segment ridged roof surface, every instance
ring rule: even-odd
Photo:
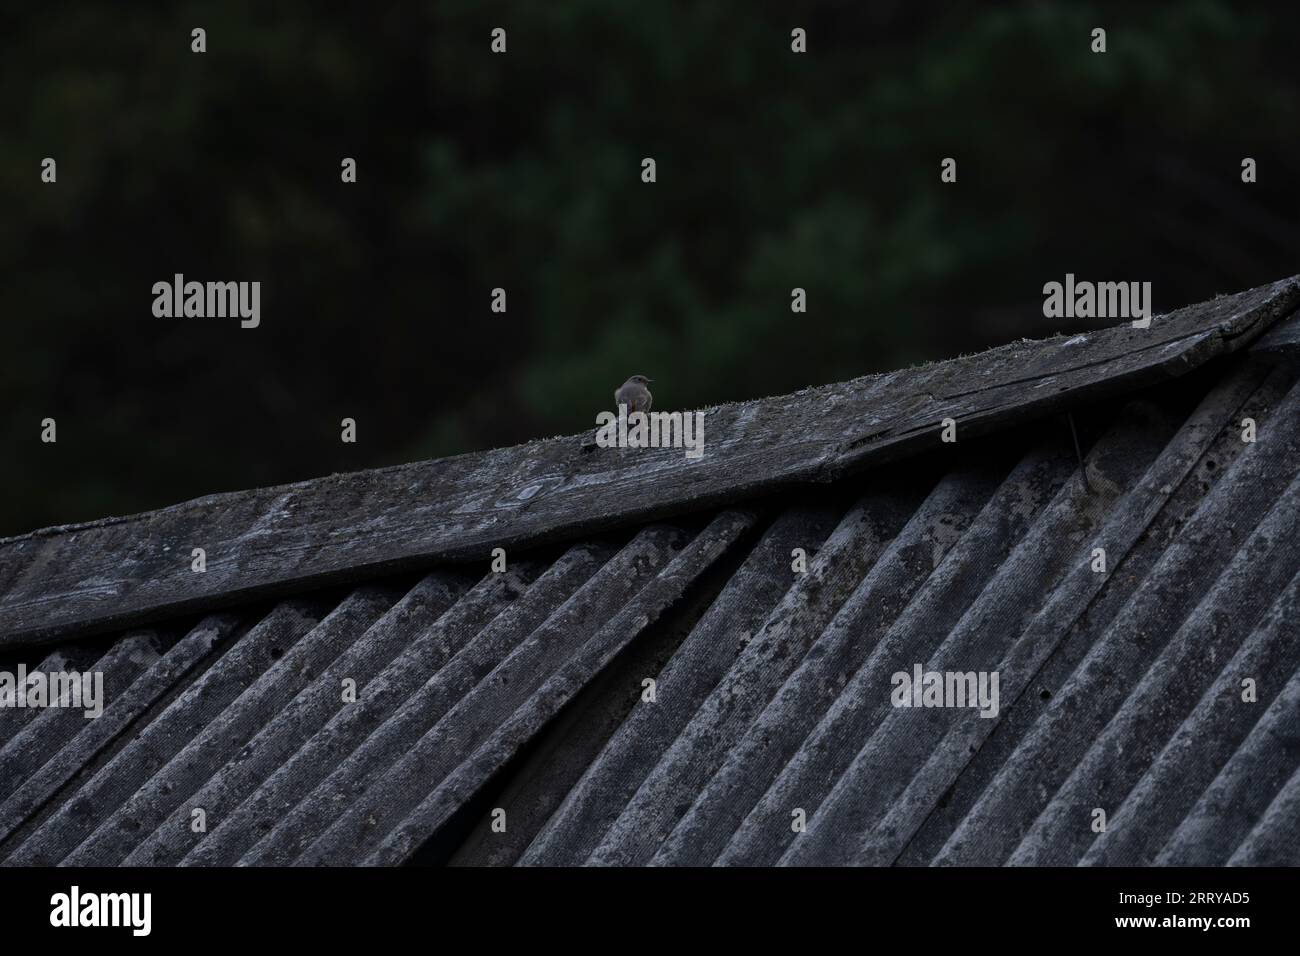
[[[102,671],[109,704],[95,721],[72,709],[0,709],[0,861],[7,865],[453,864],[550,865],[1300,864],[1300,369],[1270,354],[1243,352],[1158,386],[899,461],[832,483],[511,554],[506,572],[455,563],[75,641],[6,650],[1,667]],[[894,674],[925,670],[998,674],[999,708],[893,706]],[[1255,441],[1243,441],[1243,419],[1255,421]]]
[[[1088,455],[1088,490],[1063,433],[978,450],[929,481],[914,473],[894,488],[873,482],[853,505],[829,512],[792,507],[778,517],[658,677],[657,705],[638,705],[558,801],[540,763],[517,798],[545,803],[536,837],[507,851],[481,832],[465,861],[625,864],[1143,864],[1300,863],[1300,634],[1300,391],[1293,373],[1239,367],[1207,390],[1191,408],[1158,394],[1132,401],[1100,427]],[[894,708],[890,677],[917,665],[936,670],[999,672],[1001,707],[993,720],[970,709]],[[788,575],[789,549],[822,537],[807,576]],[[1247,445],[1240,438],[1242,417],[1254,417],[1268,437]],[[1093,548],[1106,549],[1107,573],[1093,571]],[[1242,679],[1255,680],[1257,701],[1244,703]],[[1104,834],[1092,830],[1097,807],[1107,814]],[[795,834],[792,815],[803,809],[807,832]]]

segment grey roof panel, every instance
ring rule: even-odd
[[[278,605],[247,632],[146,726],[136,728],[133,739],[107,764],[79,787],[74,799],[68,801],[12,852],[8,862],[26,865],[53,865],[63,861],[89,863],[94,859],[93,850],[108,842],[139,839],[132,820],[117,815],[117,810],[141,788],[148,789],[159,770],[179,752],[194,733],[226,712],[239,695],[271,662],[273,652],[296,641],[320,620],[320,607],[293,600]],[[111,863],[112,850],[102,851]]]
[[[1268,421],[1269,440],[1248,446],[1222,474],[1175,537],[1164,545],[1160,558],[1113,620],[1091,622],[1092,648],[1059,690],[951,838],[937,859],[946,863],[1005,862],[1043,807],[1031,794],[1059,787],[1090,744],[1135,687],[1153,659],[1240,548],[1247,533],[1289,484],[1287,471],[1294,475],[1300,422],[1300,394],[1294,388]]]
[[[1258,824],[1253,828],[1226,863],[1231,866],[1300,866],[1300,768],[1297,769],[1264,812]]]
[[[376,788],[374,797],[402,839],[423,841],[419,804],[432,788],[431,768],[441,767],[448,794],[492,772],[625,644],[672,604],[756,519],[752,512],[727,510],[698,532],[675,525],[650,525],[620,548],[599,540],[575,545],[554,560],[517,559],[504,574],[490,574],[475,584],[460,572],[434,571],[405,591],[388,584],[356,588],[334,603],[324,596],[284,602],[244,622],[228,614],[209,619],[160,655],[150,635],[129,634],[110,644],[102,665],[110,688],[130,684],[111,700],[100,720],[86,721],[66,710],[50,710],[16,729],[0,756],[35,774],[2,807],[8,826],[0,851],[9,865],[62,864],[290,862],[325,833],[350,801],[362,806],[369,783],[387,771],[396,783]],[[128,731],[114,754],[96,762],[108,736]],[[342,683],[350,678],[357,686],[357,704],[344,706]],[[191,826],[195,809],[212,821],[211,832]],[[199,660],[219,648],[219,655],[196,673]],[[43,730],[66,726],[62,738]],[[418,759],[421,776],[405,772]]]
[[[240,858],[247,863],[290,863],[341,809],[363,793],[371,778],[391,766],[409,747],[409,738],[426,728],[472,690],[516,646],[520,637],[542,626],[569,597],[608,564],[612,548],[581,546],[571,549],[540,575],[529,574],[530,583],[512,587],[518,597],[506,603],[503,599],[491,614],[466,615],[467,598],[367,685],[357,705],[339,712],[264,786],[266,807],[295,806],[288,814],[274,809],[265,821],[249,821],[253,832],[266,834]],[[311,767],[332,767],[329,756],[348,755],[325,779],[317,780]],[[484,590],[497,590],[508,577],[495,575],[483,580]],[[422,647],[433,635],[438,650],[432,654]],[[238,830],[238,815],[230,823]],[[283,780],[284,790],[274,786]]]
[[[665,815],[692,797],[724,757],[735,736],[746,726],[789,669],[796,665],[807,651],[810,640],[828,624],[904,521],[915,502],[897,494],[888,496],[866,496],[853,505],[810,564],[806,575],[794,575],[787,594],[752,636],[721,683],[703,700],[688,726],[646,772],[642,784],[591,856],[594,861],[622,864],[645,863],[665,834]],[[674,695],[676,688],[665,686],[660,696]]]
[[[470,756],[448,774],[365,858],[366,864],[391,864],[404,860],[479,787],[597,674],[624,646],[682,597],[688,586],[755,524],[756,514],[742,510],[724,510],[678,555],[565,660],[537,659],[537,666],[545,666],[546,680]],[[363,828],[377,813],[389,813],[393,806],[381,779],[367,794],[365,800],[349,808],[342,819],[302,856],[302,863],[343,862],[353,858],[353,851],[366,845]],[[438,765],[444,758],[435,748],[459,728],[453,720],[444,720],[394,769],[393,783],[412,780],[412,766],[423,768],[430,757]],[[519,661],[508,659],[503,665],[533,666],[518,650]],[[363,824],[362,816],[368,806],[370,815]]]
[[[1282,371],[1270,373],[1266,367],[1245,365],[1217,382],[1169,443],[1143,485],[1153,492],[1129,497],[1110,519],[1105,534],[1112,566],[1122,559],[1122,566],[1102,581],[1080,569],[1056,590],[1030,637],[1010,660],[1027,669],[1032,688],[991,730],[983,720],[971,726],[982,737],[966,743],[978,750],[934,808],[899,859],[903,863],[916,866],[935,858],[953,831],[992,784],[992,780],[1093,647],[1099,634],[1144,585],[1145,579],[1228,465],[1244,450],[1239,430],[1229,424],[1247,415],[1266,422],[1294,379]],[[1053,619],[1076,607],[1086,609],[1082,617],[1070,612],[1064,637],[1052,637]]]
[[[826,707],[843,689],[854,668],[892,621],[901,613],[982,511],[1002,478],[1001,469],[991,462],[978,462],[943,476],[870,568],[794,672],[785,679],[761,714],[726,755],[721,767],[694,800],[690,816],[678,826],[658,852],[658,861],[713,859],[742,818],[788,760]],[[1028,468],[1021,476],[1033,479]]]
[[[85,724],[70,740],[42,739],[39,744],[46,761],[27,775],[14,781],[17,786],[0,805],[0,860],[22,838],[14,836],[23,827],[28,833],[77,792],[71,781],[78,777],[85,780],[129,740],[128,731],[180,684],[195,668],[201,666],[236,629],[236,619],[229,615],[216,615],[206,619],[158,657],[124,689],[109,677],[105,682],[105,712],[98,718]],[[138,638],[130,633],[114,646],[134,645]]]
[[[1126,797],[1108,832],[1100,834],[1081,860],[1087,865],[1150,865],[1173,831],[1251,731],[1260,709],[1268,709],[1289,676],[1300,672],[1300,641],[1294,638],[1295,621],[1300,620],[1300,573],[1295,575],[1248,638],[1224,666],[1212,686],[1206,690]],[[1254,707],[1240,707],[1244,679],[1253,680],[1259,700]],[[1126,825],[1131,818],[1137,825]]]
[[[1258,852],[1258,845],[1249,839],[1259,823],[1280,829],[1277,819],[1266,820],[1285,784],[1293,777],[1300,760],[1300,670],[1296,671],[1252,728],[1248,736],[1228,760],[1169,839],[1154,861],[1157,865],[1219,865],[1227,862],[1238,849],[1247,854]],[[1273,847],[1272,853],[1288,855],[1294,862],[1294,844],[1290,847]],[[1281,799],[1278,810],[1294,799]]]
[[[534,860],[546,852],[546,832],[562,832],[577,837],[556,847],[561,855],[548,861],[555,863],[581,862],[601,830],[600,826],[572,827],[573,820],[598,821],[618,811],[644,779],[644,770],[680,732],[693,713],[693,702],[709,692],[786,594],[793,580],[792,559],[795,548],[803,547],[812,562],[843,515],[843,507],[828,503],[796,505],[780,512],[694,625],[688,627],[678,646],[630,664],[631,680],[616,688],[595,688],[602,716],[594,720],[585,715],[563,733],[565,745],[549,748],[531,761],[545,768],[544,786],[532,786],[509,803],[535,819],[534,829],[547,826],[530,851]],[[459,863],[515,863],[528,845],[512,838],[523,828],[510,828],[511,840],[479,832],[459,854]],[[616,704],[619,699],[632,702],[644,691],[643,680],[655,676],[657,706],[630,709]],[[565,770],[565,786],[557,785],[557,769]],[[616,730],[618,742],[601,749]],[[531,776],[525,771],[519,775],[525,782]],[[582,777],[582,787],[572,787]]]
[[[921,586],[908,586],[898,547],[864,573],[860,599],[845,601],[841,621],[820,631],[777,690],[751,675],[745,661],[758,653],[751,641],[674,741],[629,767],[618,733],[564,802],[592,809],[613,798],[598,769],[616,759],[624,777],[643,780],[621,810],[602,806],[598,814],[556,812],[521,858],[524,863],[706,863],[1075,862],[1096,834],[1069,815],[1099,778],[1114,817],[1132,789],[1260,616],[1247,605],[1282,588],[1298,568],[1290,522],[1300,499],[1296,481],[1300,396],[1291,371],[1246,363],[1213,385],[1199,406],[1177,415],[1147,400],[1131,405],[1089,451],[1089,491],[1078,474],[1042,484],[1046,498],[1028,498],[1014,468]],[[888,706],[888,676],[916,661],[935,668],[999,669],[1004,707],[998,721],[952,710],[896,710]],[[943,816],[976,757],[1001,733],[1003,747],[961,816]],[[875,628],[856,606],[874,608],[887,592],[918,595],[882,612]],[[1265,649],[1284,675],[1292,667],[1276,627]],[[1258,416],[1265,439],[1247,445],[1240,440],[1240,416]],[[1068,834],[1048,860],[1030,853],[1042,834]],[[1105,542],[1111,564],[1105,576],[1088,567],[1091,545]],[[794,807],[808,812],[809,832],[795,836],[789,825]],[[1068,663],[1047,688],[1036,681],[1062,661]],[[1247,573],[1255,558],[1270,562],[1267,575]],[[1211,624],[1219,630],[1208,643],[1195,637]],[[907,524],[895,542],[918,536]],[[929,853],[909,853],[914,843],[930,845]],[[664,674],[660,699],[674,691]],[[592,831],[604,829],[594,852]],[[1209,660],[1191,663],[1198,648]]]

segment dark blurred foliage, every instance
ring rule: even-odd
[[[768,395],[1080,326],[1041,317],[1041,284],[1065,276],[1152,281],[1158,310],[1300,272],[1298,5],[975,3],[947,10],[915,2],[764,4],[742,1],[452,0],[405,5],[214,1],[171,8],[94,1],[0,13],[0,474],[0,533],[162,506],[198,495],[507,444],[587,428],[630,372],[655,377],[656,407],[681,408]],[[195,280],[261,280],[263,326],[245,332],[235,320],[154,318],[151,286],[178,271]],[[808,289],[808,315],[788,311],[792,286]],[[39,443],[39,420],[57,418],[58,445]],[[941,157],[958,159],[958,184],[939,183]],[[58,185],[39,183],[42,157],[58,159]],[[790,53],[791,27],[808,29],[808,55]],[[508,54],[488,52],[492,27],[508,29]],[[508,314],[489,312],[491,287],[508,289]],[[359,444],[339,442],[342,417],[358,419]],[[359,183],[340,183],[341,157],[358,159]],[[1241,157],[1257,158],[1260,182],[1240,183]],[[1092,27],[1108,29],[1108,54],[1089,52]],[[190,53],[191,27],[208,30],[208,53]],[[640,183],[643,156],[658,160],[658,183]]]

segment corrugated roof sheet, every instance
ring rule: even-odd
[[[0,709],[0,863],[31,864],[726,864],[1300,864],[1300,369],[1270,353],[1249,353],[1214,363],[1175,382],[1075,410],[1087,468],[1081,471],[1064,418],[1026,424],[807,490],[511,554],[506,572],[454,563],[43,648],[9,648],[2,664],[102,671],[110,703],[97,720],[70,709]],[[892,675],[923,670],[997,673],[1000,707],[992,719],[971,708],[895,708]],[[1257,441],[1242,441],[1243,419],[1257,422]],[[1095,548],[1105,549],[1105,572],[1094,570]]]
[[[404,857],[413,834],[427,834],[638,633],[656,619],[755,520],[752,512],[726,509],[698,528],[679,524],[650,524],[622,543],[595,540],[572,545],[552,560],[526,559],[476,580],[460,570],[435,570],[410,586],[388,582],[354,588],[339,599],[320,597],[283,601],[261,611],[206,617],[184,635],[133,631],[113,641],[92,668],[103,670],[110,701],[100,719],[86,720],[74,710],[11,710],[0,760],[0,858],[11,865],[284,862],[300,858]],[[193,810],[202,809],[211,827],[195,833]],[[65,654],[60,651],[42,667],[59,669]]]
[[[1088,452],[1089,491],[1063,441],[1030,444],[1013,461],[980,454],[944,473],[914,507],[906,493],[869,493],[845,513],[810,569],[764,611],[744,621],[753,633],[734,654],[718,653],[730,613],[693,631],[659,677],[658,704],[636,707],[517,855],[524,864],[998,864],[1300,862],[1300,818],[1294,815],[1300,755],[1300,646],[1295,625],[1300,589],[1300,394],[1293,371],[1249,366],[1227,375],[1187,414],[1151,396],[1125,407]],[[995,720],[970,710],[893,708],[890,675],[918,663],[931,670],[998,671],[1002,709]],[[1265,438],[1248,445],[1240,437],[1242,417],[1255,417]],[[1094,547],[1106,548],[1107,574],[1090,569]],[[1258,702],[1241,700],[1244,678],[1256,681]],[[794,833],[791,814],[804,810],[808,832]],[[1107,812],[1105,833],[1092,830],[1096,807]],[[766,560],[788,561],[784,540]],[[745,587],[745,568],[728,587]]]

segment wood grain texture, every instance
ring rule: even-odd
[[[833,480],[900,457],[940,446],[940,422],[955,418],[960,441],[1172,378],[1249,344],[1300,305],[1300,276],[1156,316],[1145,331],[1125,325],[1079,335],[1014,343],[988,352],[775,397],[705,409],[705,454],[692,461],[679,449],[606,449],[595,446],[592,431],[503,449],[201,498],[153,512],[47,529],[0,541],[0,647],[101,631],[322,585],[351,581],[442,561],[487,560],[492,547],[520,548],[737,502],[792,486]],[[207,572],[189,570],[193,547],[206,549]]]

